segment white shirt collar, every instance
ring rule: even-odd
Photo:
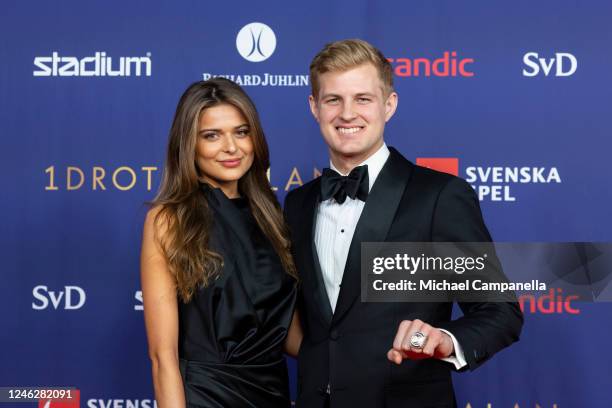
[[[387,160],[390,154],[389,150],[385,143],[384,143],[379,149],[367,159],[358,166],[364,165],[368,165],[368,171],[369,191],[371,190],[374,183],[379,174]],[[330,160],[330,168],[340,174],[345,176],[349,174],[344,174],[337,169]]]

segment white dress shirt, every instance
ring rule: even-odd
[[[335,311],[345,266],[351,242],[358,222],[364,207],[366,203],[356,198],[347,197],[344,203],[340,204],[333,198],[323,201],[318,205],[315,230],[315,243],[325,286],[332,310]],[[370,191],[390,154],[389,150],[384,143],[380,149],[361,164],[368,166],[368,178]],[[455,355],[441,360],[453,363],[458,370],[467,364],[461,347],[454,336],[448,331],[440,329],[450,336],[454,345]],[[330,168],[340,174],[346,175],[341,172],[330,161]],[[389,339],[391,347],[393,339]]]

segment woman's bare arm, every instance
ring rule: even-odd
[[[293,315],[292,321],[289,328],[287,337],[285,341],[284,350],[287,354],[293,357],[297,357],[301,344],[303,338],[303,334],[298,310],[296,309]]]
[[[152,362],[152,375],[158,408],[185,407],[185,398],[182,380],[180,375],[178,351],[178,306],[175,280],[169,270],[158,240],[164,233],[163,226],[156,224],[154,219],[159,209],[154,207],[147,214],[144,227],[141,257],[141,281],[143,297],[145,323],[148,341],[149,355]]]

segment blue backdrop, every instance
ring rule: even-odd
[[[393,61],[400,107],[386,129],[385,140],[412,160],[427,158],[456,158],[458,175],[467,179],[479,193],[485,218],[495,241],[611,241],[609,155],[611,130],[612,3],[603,0],[584,2],[562,0],[497,2],[425,1],[371,1],[247,2],[167,1],[89,2],[68,0],[60,2],[4,2],[0,16],[0,86],[2,258],[0,353],[0,386],[74,386],[80,389],[83,407],[154,406],[139,281],[139,253],[145,201],[152,199],[159,183],[169,128],[178,98],[190,82],[216,75],[226,75],[243,84],[258,106],[271,150],[270,180],[282,201],[287,191],[310,179],[327,164],[327,151],[308,109],[308,66],[315,53],[328,41],[358,36],[373,43]],[[580,313],[527,310],[522,340],[473,372],[454,376],[460,407],[611,407],[610,304],[573,303]]]

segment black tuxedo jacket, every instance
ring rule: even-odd
[[[403,320],[421,319],[433,326],[449,330],[462,346],[469,369],[476,368],[499,350],[518,340],[523,321],[522,314],[516,303],[459,303],[464,316],[451,322],[452,303],[363,303],[360,299],[360,242],[391,242],[485,242],[491,239],[482,217],[478,201],[472,188],[462,179],[414,165],[390,147],[391,154],[372,187],[352,239],[335,312],[332,312],[323,281],[314,241],[315,218],[320,194],[320,178],[290,192],[285,201],[285,214],[291,231],[294,257],[301,281],[299,303],[304,335],[298,358],[298,406],[304,408],[329,407],[452,407],[456,405],[451,379],[452,364],[434,359],[415,361],[406,360],[399,366],[388,361],[386,355],[392,345],[399,323]]]

